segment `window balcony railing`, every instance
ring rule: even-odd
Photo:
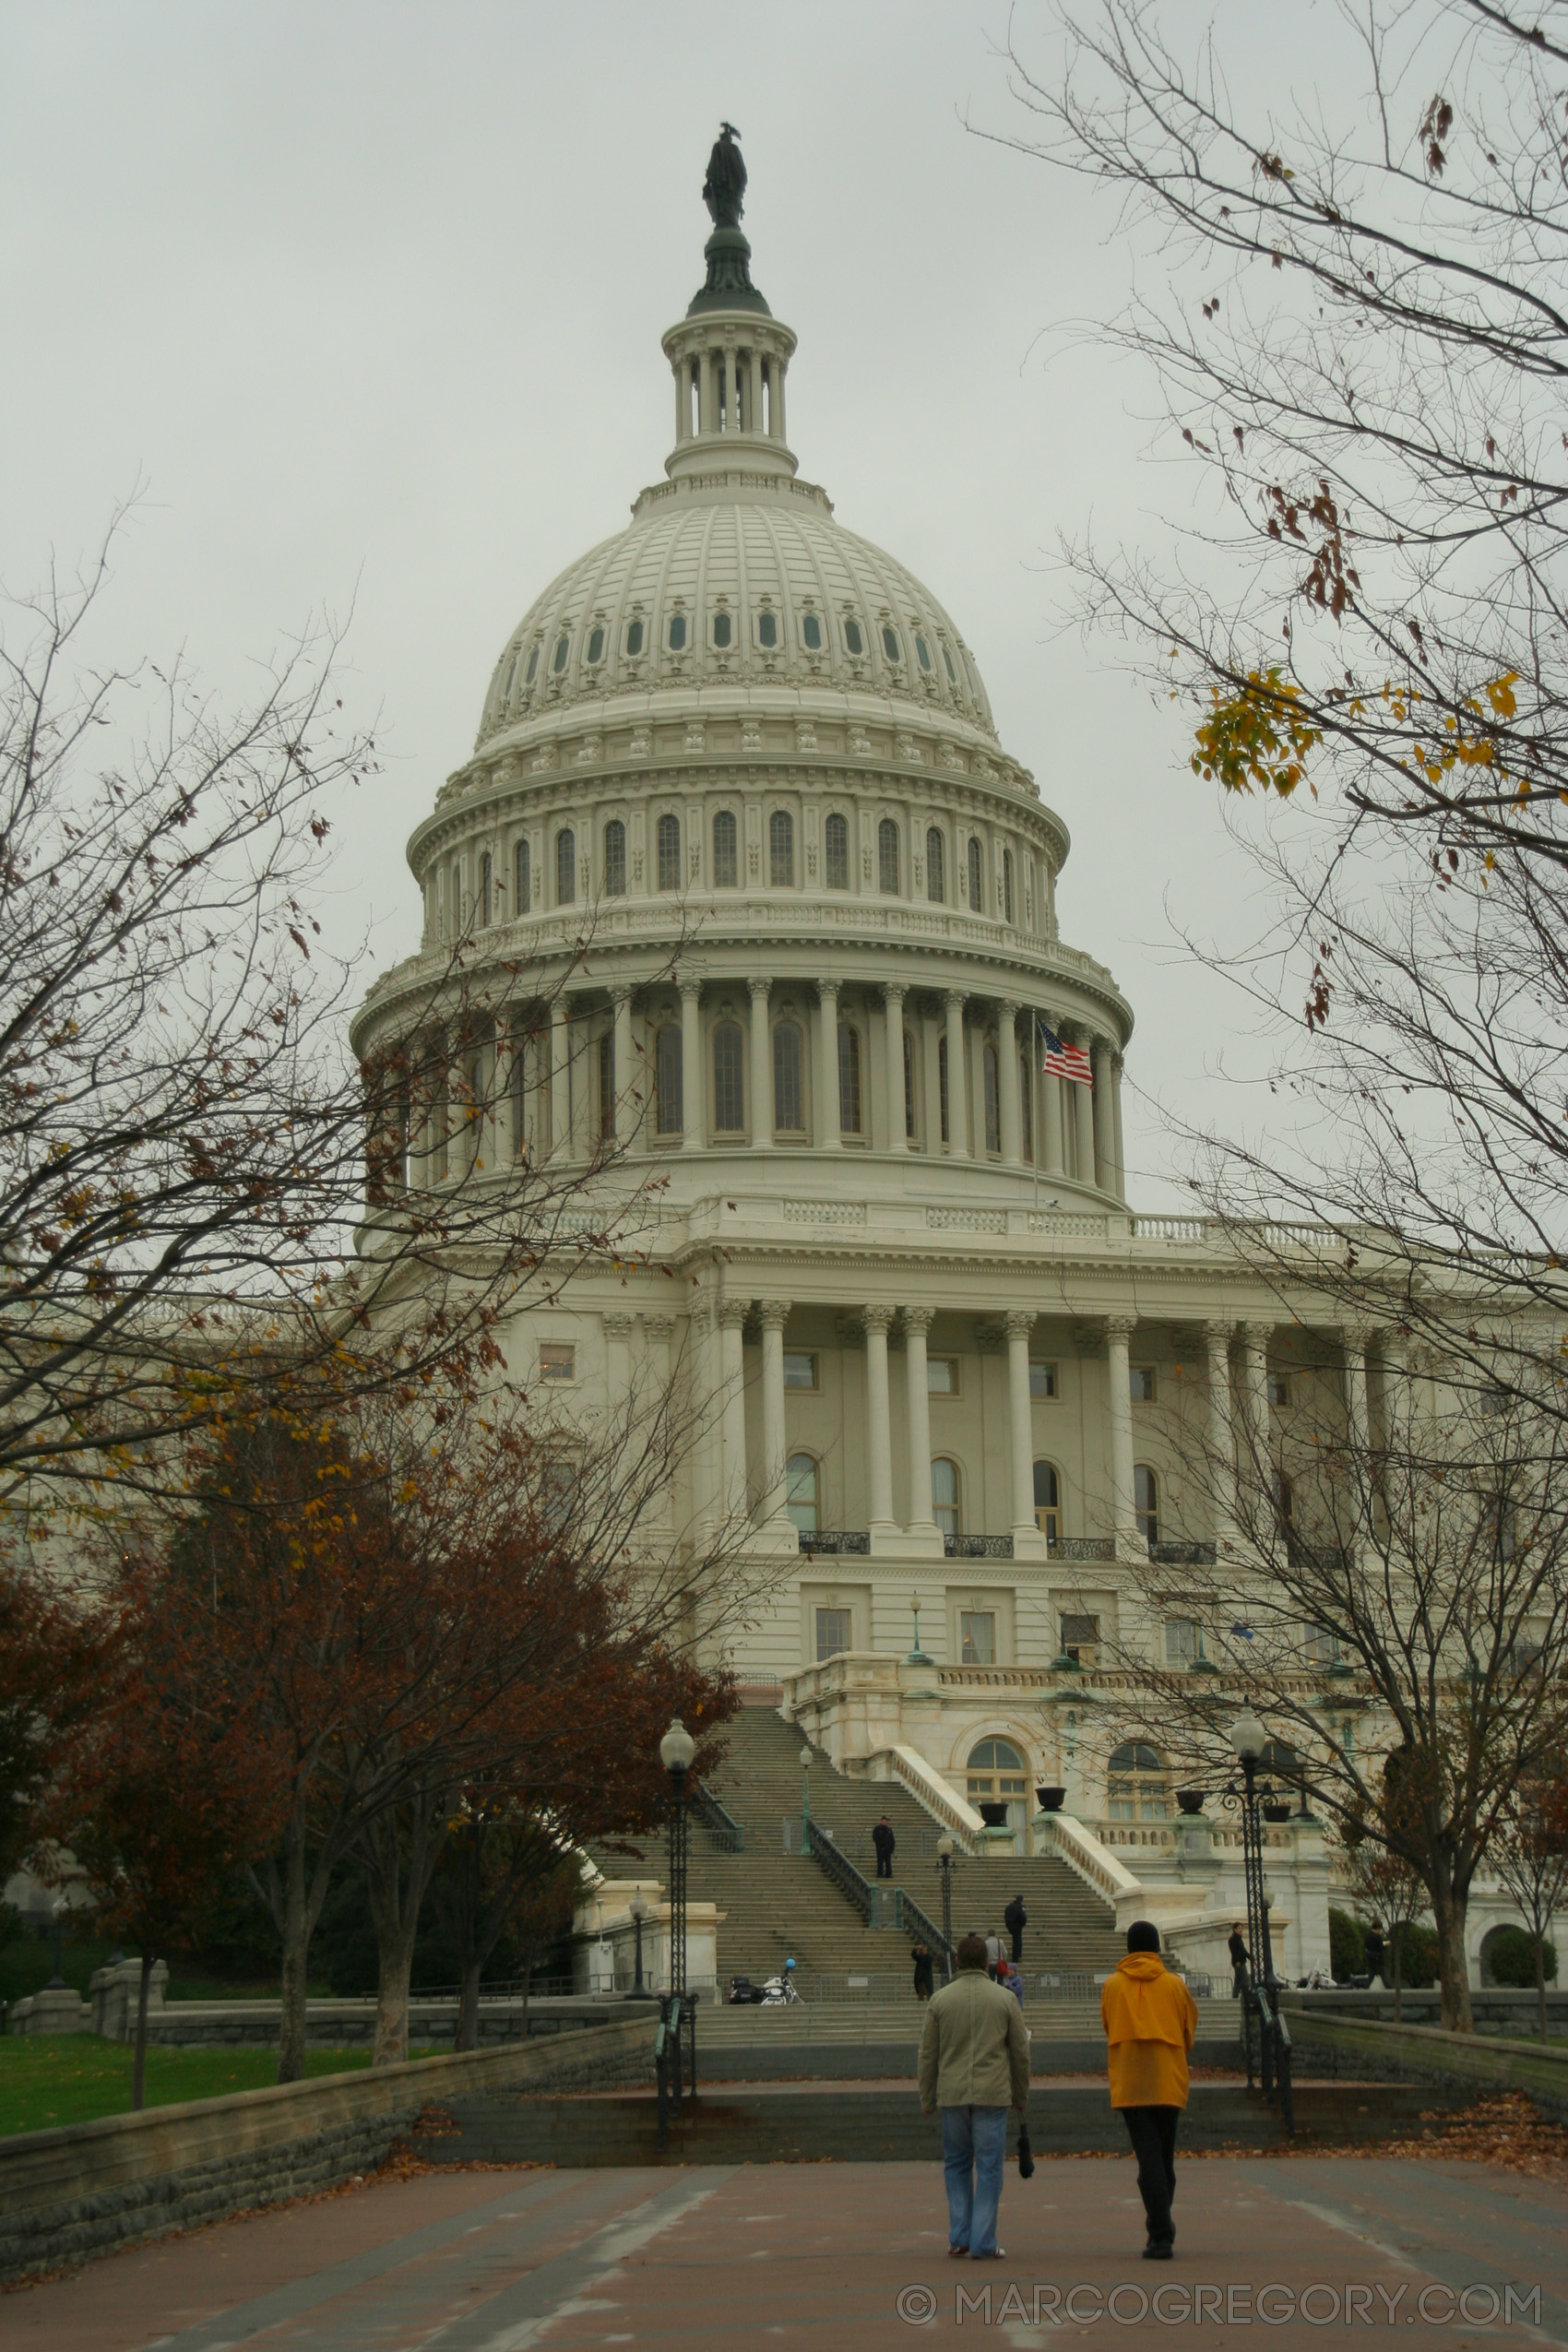
[[[1048,1541],[1048,1556],[1053,1560],[1108,1562],[1115,1559],[1115,1544],[1112,1538],[1061,1538]]]
[[[944,1538],[944,1556],[950,1559],[1012,1559],[1014,1555],[1014,1540],[1011,1534],[1004,1536],[969,1536],[947,1533]]]
[[[1217,1558],[1217,1548],[1213,1541],[1156,1541],[1148,1543],[1148,1554],[1150,1561],[1158,1564],[1178,1566],[1213,1566]]]
[[[823,1529],[798,1529],[798,1550],[805,1556],[870,1555],[869,1532]]]

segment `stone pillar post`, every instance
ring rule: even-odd
[[[949,1155],[954,1158],[968,1157],[968,1085],[964,1016],[965,998],[961,992],[949,992],[945,997]]]
[[[816,1141],[820,1148],[841,1149],[840,1111],[838,1087],[838,1019],[837,981],[825,980],[818,982],[818,1045],[816,1056],[817,1092]]]
[[[1122,1088],[1123,1063],[1120,1052],[1111,1056],[1111,1102],[1115,1171],[1114,1176],[1114,1189],[1117,1198],[1125,1203],[1127,1198],[1125,1155],[1123,1138]]]
[[[1095,1038],[1092,1048],[1093,1086],[1092,1096],[1094,1139],[1094,1181],[1099,1190],[1112,1194],[1116,1192],[1114,1139],[1111,1074],[1111,1047],[1108,1039]]]
[[[1011,1310],[1004,1317],[1008,1359],[1011,1496],[1011,1516],[1016,1557],[1021,1539],[1028,1550],[1036,1548],[1029,1539],[1039,1536],[1034,1511],[1032,1410],[1029,1382],[1029,1343],[1035,1319],[1033,1310]]]
[[[634,1319],[629,1313],[606,1313],[601,1319],[607,1347],[607,1393],[609,1411],[612,1419],[624,1414],[631,1387],[630,1346]]]
[[[1207,1412],[1206,1448],[1215,1540],[1218,1549],[1233,1548],[1236,1539],[1234,1431],[1230,1398],[1229,1350],[1235,1325],[1224,1320],[1210,1320],[1202,1326],[1207,1356]]]
[[[564,998],[557,994],[551,1006],[550,1031],[550,1154],[557,1160],[571,1158],[571,1103],[570,1038],[567,1009]]]
[[[937,1534],[932,1515],[930,1408],[927,1336],[935,1311],[928,1307],[905,1308],[903,1314],[907,1349],[909,1471],[909,1491],[906,1528],[930,1538]]]
[[[615,1144],[623,1149],[628,1147],[636,1134],[639,1124],[639,1089],[634,1085],[634,1063],[632,1036],[632,990],[621,985],[612,992],[613,1019],[613,1096],[612,1111]]]
[[[706,1090],[701,1017],[701,982],[694,978],[681,980],[682,1028],[683,1149],[700,1148],[704,1134]]]
[[[1093,1187],[1097,1182],[1093,1108],[1093,1091],[1089,1086],[1069,1080],[1066,1089],[1073,1099],[1076,1139],[1076,1181],[1086,1187]],[[1080,1044],[1087,1044],[1087,1035],[1080,1028],[1073,1040]]]
[[[755,1150],[773,1147],[772,1056],[769,1014],[770,980],[753,979],[748,983],[751,999],[751,1145]]]
[[[734,1530],[747,1517],[747,1477],[743,1374],[743,1324],[748,1302],[743,1299],[725,1299],[719,1303],[722,1462],[720,1487],[721,1510]]]
[[[1135,1317],[1112,1315],[1107,1319],[1109,1412],[1110,1418],[1112,1525],[1119,1558],[1146,1556],[1146,1548],[1142,1544],[1134,1508],[1133,1430],[1131,1409],[1129,1342],[1135,1324]]]
[[[1004,1164],[1017,1166],[1022,1160],[1022,1129],[1016,1029],[1017,1004],[1004,1001],[998,1008],[998,1065],[1001,1156]]]
[[[885,1027],[887,1149],[899,1154],[908,1149],[905,1111],[904,1059],[903,1051],[904,1033],[903,1010],[908,985],[902,982],[885,983]]]
[[[782,1336],[790,1311],[789,1301],[770,1300],[760,1302],[762,1338],[762,1426],[763,1446],[762,1489],[758,1511],[759,1522],[785,1520],[787,1442]]]
[[[891,1534],[897,1529],[893,1513],[887,1334],[894,1312],[889,1306],[866,1306],[863,1317],[866,1336],[869,1525],[873,1533]]]

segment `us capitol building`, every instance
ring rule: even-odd
[[[718,1402],[678,1474],[671,1523],[694,1536],[735,1515],[777,1568],[772,1599],[731,1653],[753,1697],[771,1696],[845,1770],[897,1779],[968,1844],[981,1834],[980,1802],[1005,1803],[1008,1851],[1050,1840],[1121,1911],[1152,1908],[1199,1966],[1217,1966],[1241,1895],[1240,1855],[1218,1823],[1182,1827],[1160,1749],[1105,1732],[1129,1656],[1201,1662],[1202,1626],[1155,1615],[1143,1594],[1151,1548],[1216,1546],[1234,1536],[1206,1491],[1184,1491],[1182,1431],[1228,1449],[1232,1423],[1309,1409],[1316,1388],[1364,1404],[1368,1367],[1354,1335],[1279,1323],[1279,1302],[1197,1219],[1136,1215],[1127,1202],[1121,1089],[1134,1016],[1109,969],[1060,927],[1068,830],[999,739],[976,655],[944,604],[894,558],[847,529],[790,447],[788,393],[797,339],[754,286],[739,216],[744,167],[726,138],[710,168],[707,281],[662,339],[673,446],[623,530],[570,564],[532,603],[494,662],[474,746],[408,845],[424,906],[422,951],[376,983],[355,1026],[360,1053],[408,1028],[461,938],[532,1002],[517,1004],[514,1077],[486,1124],[489,1151],[587,1163],[607,1128],[625,1148],[624,1175],[663,1180],[630,1263],[585,1265],[555,1305],[519,1312],[505,1336],[512,1372],[591,1424],[634,1380],[688,1379]],[[1319,1825],[1270,1831],[1286,1969],[1327,1962],[1326,1865]],[[1038,1785],[1065,1790],[1059,1814],[1036,1814]]]

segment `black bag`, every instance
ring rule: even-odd
[[[1027,2125],[1020,2125],[1016,2154],[1020,2178],[1027,2180],[1032,2177],[1035,2168]]]

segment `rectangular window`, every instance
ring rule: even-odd
[[[1061,1620],[1062,1649],[1082,1668],[1090,1669],[1097,1665],[1099,1642],[1099,1620],[1097,1614],[1075,1614],[1063,1613]]]
[[[1029,1392],[1032,1398],[1055,1398],[1059,1395],[1057,1366],[1053,1361],[1031,1360],[1029,1365]]]
[[[846,1609],[819,1609],[815,1610],[816,1662],[823,1662],[851,1648],[851,1612]]]
[[[991,1666],[995,1664],[995,1615],[989,1611],[962,1611],[959,1618],[960,1662],[967,1666]]]
[[[1307,1629],[1306,1643],[1306,1655],[1310,1663],[1320,1668],[1331,1667],[1339,1663],[1339,1646],[1336,1635],[1331,1630],[1319,1626],[1312,1626]]]
[[[1290,1402],[1289,1378],[1284,1372],[1271,1372],[1267,1373],[1267,1402],[1274,1407],[1287,1407]]]
[[[927,1373],[928,1393],[933,1396],[953,1396],[959,1394],[958,1364],[956,1359],[942,1357],[928,1358]]]
[[[572,1383],[576,1380],[575,1359],[575,1345],[561,1343],[540,1343],[539,1380],[551,1383]]]
[[[1172,1618],[1165,1620],[1164,1633],[1166,1665],[1177,1667],[1190,1667],[1203,1653],[1197,1621],[1184,1618]]]
[[[813,1390],[817,1389],[817,1360],[814,1353],[786,1350],[783,1356],[783,1379],[786,1389]]]
[[[1133,1401],[1153,1402],[1156,1398],[1156,1374],[1154,1366],[1146,1364],[1134,1364],[1130,1367],[1130,1395]]]

